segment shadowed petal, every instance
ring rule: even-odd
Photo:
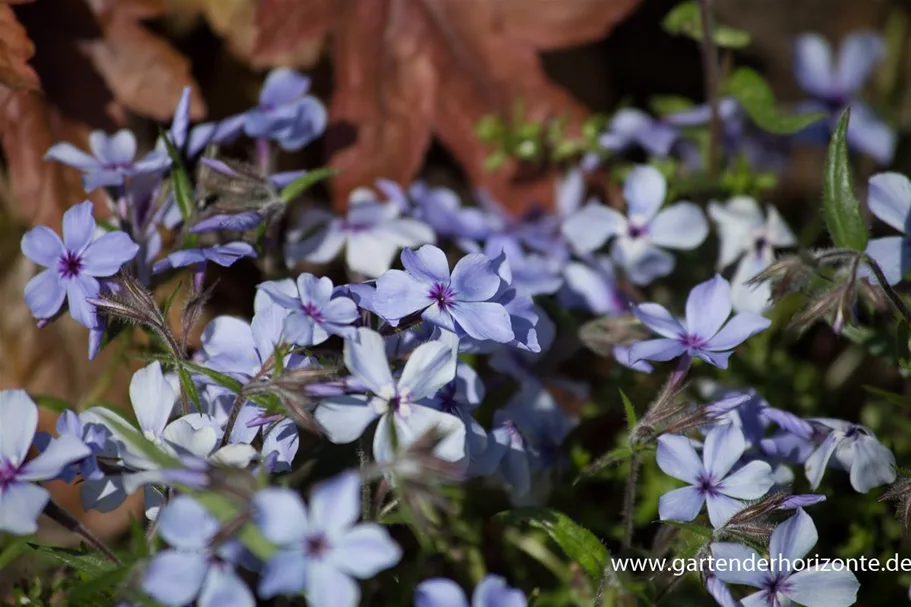
[[[894,156],[897,139],[896,131],[880,119],[871,108],[860,102],[856,102],[851,105],[851,116],[848,127],[847,138],[849,147],[868,155],[882,165],[890,164]]]
[[[335,542],[339,541],[348,529],[353,526],[360,517],[361,511],[361,476],[355,471],[345,471],[323,482],[313,490],[309,501],[311,520],[313,526],[326,532],[330,540]]]
[[[708,234],[708,223],[701,209],[693,203],[685,202],[680,202],[663,209],[649,224],[649,233],[654,244],[668,248],[688,250],[698,247],[705,239]]]
[[[589,253],[602,247],[610,237],[626,231],[627,221],[625,217],[615,210],[599,204],[592,203],[587,205],[566,219],[562,226],[561,231],[564,237],[568,241],[575,251],[582,253]]]
[[[689,334],[698,336],[705,340],[712,339],[731,314],[732,307],[729,282],[718,274],[713,278],[696,286],[691,290],[686,303],[686,329]]]
[[[631,310],[636,317],[644,324],[653,331],[664,337],[671,339],[675,339],[685,332],[683,328],[668,310],[659,304],[649,302],[638,305],[631,306]]]
[[[469,607],[468,600],[464,592],[460,586],[451,580],[444,578],[434,578],[426,580],[418,585],[415,590],[415,602],[414,607]]]
[[[501,280],[492,267],[491,260],[485,255],[478,253],[471,253],[458,261],[452,273],[451,286],[455,292],[457,300],[477,302],[489,300],[496,295],[500,287]]]
[[[203,550],[220,528],[219,522],[204,508],[190,496],[180,495],[173,499],[160,513],[157,519],[161,536],[167,543],[176,548],[192,550]]]
[[[13,481],[0,488],[0,531],[5,531],[15,535],[32,535],[38,530],[37,519],[50,499],[50,493],[42,487],[28,483],[21,483]]]
[[[795,75],[800,87],[814,96],[824,98],[829,96],[835,92],[834,69],[831,49],[827,40],[818,34],[811,33],[798,36],[795,45]]]
[[[775,528],[770,538],[769,551],[770,556],[779,556],[792,561],[804,558],[818,541],[818,534],[814,523],[809,515],[802,509],[797,509],[796,513]]]
[[[891,483],[896,479],[895,458],[891,451],[882,445],[875,439],[871,437],[864,437],[856,441],[854,447],[854,458],[851,466],[850,479],[853,488],[858,492],[865,493],[877,486]]]
[[[375,420],[378,415],[374,408],[368,405],[367,401],[363,398],[342,395],[325,399],[319,403],[314,413],[314,419],[326,433],[329,440],[334,443],[345,444],[352,442],[361,436],[366,428]]]
[[[449,345],[439,341],[423,343],[415,349],[408,359],[398,383],[399,392],[403,395],[407,395],[410,400],[415,401],[432,395],[455,378],[457,358],[455,349]]]
[[[466,427],[456,416],[418,405],[412,405],[407,415],[395,414],[394,418],[399,451],[405,449],[433,429],[443,438],[433,451],[434,456],[444,461],[457,462],[465,456],[466,433]]]
[[[459,302],[450,309],[450,314],[467,335],[477,340],[489,340],[501,343],[507,343],[516,338],[512,326],[509,313],[503,305],[493,302]]]
[[[204,554],[195,552],[181,552],[169,550],[157,554],[150,562],[143,577],[143,590],[158,601],[170,607],[181,607],[191,602],[198,595],[209,567]]]
[[[364,383],[366,387],[376,394],[395,385],[391,374],[386,356],[384,340],[380,334],[370,329],[364,328],[359,328],[357,333],[358,339],[345,341],[344,352],[344,359],[347,369]]]
[[[819,485],[826,468],[831,457],[834,453],[837,446],[839,438],[835,432],[831,432],[823,442],[807,459],[805,466],[805,470],[807,478],[810,483],[810,488],[815,490]]]
[[[24,300],[35,318],[44,319],[54,316],[60,309],[66,296],[66,289],[58,276],[56,269],[48,269],[36,275],[27,283],[24,293]]]
[[[385,527],[375,523],[362,523],[349,531],[334,544],[332,553],[330,558],[337,568],[359,579],[369,579],[381,571],[391,568],[401,559],[402,551],[389,534]]]
[[[100,167],[100,161],[82,150],[68,143],[64,142],[55,144],[48,149],[44,156],[44,160],[53,160],[78,169],[82,171],[89,171],[94,170]]]
[[[837,70],[835,74],[835,83],[839,91],[846,96],[859,91],[874,69],[876,65],[885,56],[885,45],[882,37],[879,33],[872,31],[858,31],[847,36],[841,43],[839,51]]]
[[[877,264],[886,278],[886,282],[890,285],[894,285],[901,281],[911,268],[911,247],[907,237],[899,236],[890,236],[870,240],[865,251]],[[873,276],[865,263],[862,271],[869,276]]]
[[[300,552],[280,552],[271,558],[264,566],[259,583],[258,593],[261,598],[268,599],[281,594],[297,594],[304,590],[308,570],[309,560]]]
[[[437,283],[449,283],[450,279],[449,263],[444,252],[433,245],[426,245],[415,251],[409,248],[404,249],[401,254],[402,263],[406,271],[419,281],[430,284]]]
[[[84,274],[80,274],[66,282],[67,300],[70,313],[74,320],[88,328],[94,328],[97,322],[95,316],[95,308],[87,302],[87,298],[97,297],[100,287],[96,279]]]
[[[51,441],[47,448],[37,457],[28,462],[21,468],[17,477],[23,481],[39,481],[52,480],[58,476],[64,468],[73,463],[89,456],[92,452],[91,448],[84,444],[81,439],[73,435],[61,435],[60,437]]]
[[[654,217],[663,203],[667,192],[667,185],[664,177],[656,168],[646,165],[641,165],[634,168],[628,175],[624,184],[624,198],[627,202],[628,214],[631,219],[643,223],[647,222]]]
[[[634,343],[629,350],[629,361],[630,365],[634,365],[644,360],[659,361],[668,361],[683,355],[687,350],[679,341],[671,339],[655,339]]]
[[[280,546],[290,546],[303,541],[310,527],[307,509],[300,497],[296,492],[283,488],[271,487],[259,491],[254,497],[252,501],[254,520],[265,538]]]

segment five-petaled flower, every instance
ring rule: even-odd
[[[768,328],[772,322],[758,315],[747,311],[737,314],[727,322],[732,310],[730,283],[718,274],[713,278],[698,285],[691,290],[686,303],[686,318],[682,324],[663,307],[655,303],[645,303],[631,307],[638,320],[663,338],[634,343],[631,347],[629,356],[631,364],[643,360],[666,361],[683,356],[693,356],[722,369],[726,369],[733,349],[750,337]]]
[[[89,142],[92,156],[68,143],[57,143],[50,148],[45,155],[45,159],[54,160],[78,169],[84,173],[82,180],[86,193],[101,187],[123,185],[125,177],[162,171],[169,167],[171,161],[165,149],[156,148],[139,160],[135,160],[137,148],[136,138],[130,130],[123,129],[109,137],[101,130],[90,133]]]
[[[467,335],[475,339],[507,343],[515,338],[508,310],[494,299],[501,290],[502,280],[488,257],[479,253],[472,253],[459,260],[451,273],[445,253],[435,246],[426,245],[415,251],[407,249],[402,252],[401,259],[406,271],[390,270],[378,278],[375,306],[379,314],[388,320],[398,320],[419,312],[423,320],[462,337]]]
[[[292,298],[287,291],[294,289],[290,280],[282,281],[282,286],[275,282],[267,282],[260,284],[258,288],[268,294],[276,304],[290,311],[284,321],[284,337],[289,341],[300,346],[317,345],[327,340],[331,334],[350,339],[355,337],[356,329],[351,325],[359,316],[357,305],[351,299],[341,296],[333,298],[333,282],[327,277],[318,278],[308,272],[298,276],[296,283],[297,296]]]
[[[490,574],[485,577],[477,586],[473,592],[470,607],[527,607],[527,600],[522,591],[509,586],[504,578]],[[414,607],[469,607],[469,603],[464,591],[452,580],[445,578],[432,578],[422,582],[416,587]]]
[[[48,490],[33,483],[39,481],[54,480],[71,464],[89,456],[92,450],[74,436],[66,434],[52,441],[40,456],[28,461],[26,459],[34,438],[38,422],[38,408],[24,390],[2,390],[0,394],[0,530],[17,535],[30,535],[37,531],[37,519],[51,498]]]
[[[265,537],[278,546],[279,550],[265,565],[259,585],[259,594],[263,599],[283,594],[294,595],[305,592],[311,607],[354,607],[359,604],[360,591],[354,578],[366,580],[400,561],[402,551],[383,526],[372,522],[355,524],[360,515],[360,478],[356,472],[344,472],[313,489],[308,505],[304,504],[297,492],[280,488],[268,488],[257,493],[253,500],[254,519]]]
[[[850,483],[857,492],[865,493],[877,486],[892,483],[896,477],[896,461],[891,451],[880,443],[872,432],[864,426],[836,419],[824,418],[816,418],[809,420],[829,431],[825,439],[807,459],[805,464],[806,474],[812,489],[816,489],[819,485],[826,467],[833,456],[840,467],[850,471]]]
[[[760,590],[740,600],[743,607],[787,607],[794,604],[809,607],[847,607],[855,603],[859,583],[852,572],[823,565],[804,565],[801,559],[811,550],[818,540],[818,533],[810,516],[803,509],[798,509],[796,514],[775,528],[771,536],[769,548],[770,559],[764,562],[775,564],[765,568],[750,567],[748,563],[762,562],[762,557],[752,548],[733,542],[716,542],[711,545],[712,555],[716,562],[725,561],[729,566],[717,568],[713,575],[726,583],[749,585]]]
[[[87,328],[94,328],[97,323],[94,308],[86,299],[97,297],[101,288],[97,278],[110,277],[120,270],[121,266],[134,258],[139,248],[126,233],[119,231],[109,232],[95,239],[96,224],[92,215],[93,205],[89,200],[67,210],[63,218],[63,239],[46,226],[36,226],[22,237],[21,248],[25,256],[47,269],[30,280],[25,289],[25,300],[35,318],[48,319],[56,314],[66,298],[72,317]]]
[[[674,434],[666,434],[659,437],[656,458],[659,467],[668,475],[687,482],[690,486],[674,490],[662,495],[659,501],[659,514],[662,520],[693,521],[706,502],[710,521],[715,528],[723,526],[733,515],[744,507],[742,500],[756,499],[764,495],[774,483],[771,466],[763,461],[752,461],[731,473],[731,471],[745,451],[746,443],[741,430],[733,424],[722,424],[714,427],[705,439],[701,461],[688,437]]]
[[[624,269],[630,280],[636,284],[645,285],[657,278],[668,275],[675,266],[675,257],[664,248],[684,250],[694,249],[702,243],[708,234],[708,224],[700,208],[691,202],[678,202],[661,210],[667,191],[667,184],[663,175],[652,166],[639,166],[631,171],[623,186],[629,214],[625,217],[615,210],[603,205],[590,203],[568,217],[562,225],[562,233],[577,253],[584,255],[599,249],[610,239],[615,239],[610,251],[614,261]]]

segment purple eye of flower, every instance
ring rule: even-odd
[[[639,238],[645,235],[648,231],[646,226],[639,226],[629,223],[627,231],[629,238]]]
[[[341,229],[346,232],[351,233],[357,233],[367,231],[373,226],[371,224],[356,222],[345,219],[341,221]]]
[[[454,298],[454,294],[450,286],[442,283],[435,283],[430,290],[428,295],[429,299],[433,300],[443,309],[448,308],[452,303]]]
[[[684,334],[679,337],[681,344],[688,348],[702,348],[705,344],[705,340],[698,335]]]
[[[761,254],[768,245],[769,247],[769,243],[765,236],[760,236],[754,241],[754,246],[757,254]]]
[[[67,251],[59,260],[58,271],[63,278],[70,278],[78,276],[83,267],[83,261],[79,255],[71,251]]]
[[[717,493],[715,486],[716,484],[715,480],[709,473],[704,475],[700,475],[697,479],[696,488],[704,495],[716,495]]]
[[[307,303],[305,304],[301,304],[301,309],[306,315],[310,316],[313,320],[318,322],[323,319],[322,314],[320,308],[312,303]]]
[[[309,556],[317,558],[323,557],[330,546],[324,534],[317,534],[307,537],[305,540],[305,550]]]
[[[3,459],[0,459],[0,489],[4,488],[4,487],[15,479],[18,467],[13,465],[12,463]]]

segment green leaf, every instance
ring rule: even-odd
[[[624,406],[626,417],[628,430],[632,431],[635,427],[637,423],[637,418],[634,407],[626,395],[623,390],[619,390],[620,396]]]
[[[693,101],[683,96],[671,95],[660,95],[651,97],[649,104],[652,110],[657,116],[664,116],[684,111],[690,109],[694,106]]]
[[[826,117],[824,112],[814,112],[796,115],[792,114],[782,114],[777,108],[777,103],[772,90],[768,83],[756,72],[750,68],[741,67],[734,71],[724,84],[723,88],[726,93],[735,97],[758,127],[769,132],[779,134],[788,134],[801,131],[811,124]]]
[[[133,567],[132,565],[124,565],[116,567],[97,576],[93,576],[94,579],[73,586],[68,593],[67,599],[69,605],[94,605],[105,604],[101,599],[109,599],[113,589],[127,578]]]
[[[666,15],[662,25],[667,32],[673,35],[684,35],[694,40],[699,41],[703,40],[702,22],[699,4],[695,0],[691,0],[678,5]],[[724,25],[715,24],[713,38],[716,45],[723,48],[741,49],[750,45],[751,37],[748,32]]]
[[[41,394],[43,395],[30,395],[32,399],[38,406],[52,411],[59,414],[68,409],[72,409],[72,405],[66,400],[57,397]]]
[[[860,206],[854,195],[853,181],[850,168],[846,138],[850,116],[850,108],[847,108],[842,115],[833,134],[828,150],[823,188],[824,218],[833,242],[837,246],[864,252],[868,239],[868,231],[861,212]]]
[[[712,529],[704,526],[692,523],[670,520],[662,520],[661,523],[675,527],[682,530],[688,531],[697,535],[710,539],[714,537]]]
[[[164,142],[169,156],[172,162],[171,173],[171,181],[176,201],[178,205],[181,215],[185,222],[189,220],[195,213],[195,204],[191,182],[186,169],[182,161],[180,153],[175,147],[167,134],[162,131],[160,139]]]
[[[118,566],[96,553],[83,553],[73,550],[39,545],[29,543],[27,547],[29,554],[43,561],[68,567],[94,578],[112,570]]]
[[[905,395],[890,392],[874,386],[867,385],[863,385],[862,388],[869,393],[883,399],[887,402],[898,406],[907,407],[911,406],[911,402]]]
[[[334,168],[326,167],[319,169],[310,171],[293,181],[282,189],[280,193],[281,199],[286,203],[291,201],[308,189],[317,183],[335,175],[340,171]]]
[[[178,377],[180,382],[181,388],[186,394],[191,401],[198,412],[202,413],[202,408],[199,394],[196,386],[186,368],[181,363],[177,368]]]
[[[596,584],[601,580],[610,560],[610,554],[598,538],[587,529],[579,525],[562,513],[548,508],[528,507],[502,512],[496,515],[494,519],[508,525],[526,525],[545,531],[554,542],[558,544],[567,556],[579,564]]]
[[[236,394],[241,392],[243,385],[241,382],[227,375],[204,366],[188,361],[176,361],[171,357],[166,357],[165,360],[171,364],[177,364],[185,369],[208,377],[220,385],[230,390]]]
[[[33,536],[11,536],[10,540],[0,552],[0,572],[2,570],[28,549],[28,541]]]

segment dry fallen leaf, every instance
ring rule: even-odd
[[[101,75],[119,103],[135,113],[163,122],[170,120],[184,87],[193,86],[190,115],[193,120],[202,119],[206,113],[206,107],[197,84],[191,75],[190,62],[164,39],[152,33],[127,15],[118,14],[113,16],[104,29],[104,37],[82,43],[81,49]]]
[[[582,43],[603,36],[641,0],[411,0],[261,0],[256,18],[259,32],[254,58],[277,54],[332,33],[335,87],[330,109],[333,126],[329,146],[341,148],[331,163],[343,171],[336,181],[336,201],[343,205],[350,190],[381,177],[409,183],[418,172],[433,133],[450,149],[476,185],[488,188],[496,198],[514,210],[534,203],[551,204],[554,174],[522,176],[518,164],[508,163],[493,173],[483,167],[490,150],[473,134],[476,123],[487,114],[509,115],[517,99],[523,102],[527,120],[539,122],[566,116],[571,131],[586,114],[585,108],[544,75],[538,52]]]
[[[0,1],[0,84],[13,89],[40,90],[40,84],[37,74],[27,63],[34,53],[34,46],[28,37],[24,28],[19,24],[11,7],[6,3]]]

